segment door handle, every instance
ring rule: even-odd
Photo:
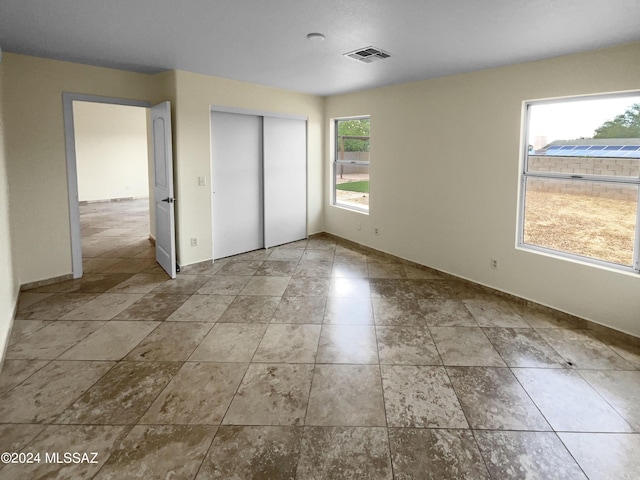
[[[175,200],[176,199],[172,197],[168,197],[160,201],[170,203],[174,203]]]

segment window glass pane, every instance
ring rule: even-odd
[[[638,186],[563,179],[546,179],[528,177],[526,181],[524,224],[524,243],[610,262],[626,266],[632,266],[637,205]]]
[[[364,209],[369,209],[369,167],[365,165],[343,164],[335,164],[335,193],[336,204]]]
[[[640,96],[635,95],[627,96],[607,96],[529,105],[528,141],[528,160],[527,164],[529,172],[545,172],[584,176],[594,175],[627,178],[640,178]]]
[[[602,176],[613,176],[623,178],[640,178],[640,149],[636,151],[638,158],[629,157],[628,151],[620,150],[616,151],[598,150],[578,150],[576,154],[569,154],[563,151],[538,151],[528,156],[528,172],[542,172],[559,173],[583,176],[595,175]]]
[[[358,119],[336,120],[336,161],[369,161],[370,125],[370,118],[362,118]]]
[[[335,204],[337,205],[365,210],[369,209],[369,179],[370,118],[357,118],[336,120],[335,124],[336,140],[336,147],[334,167],[334,182]]]

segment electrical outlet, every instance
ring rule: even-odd
[[[374,227],[374,233],[376,236],[380,234],[380,230],[379,227]]]
[[[198,178],[198,185],[201,186],[206,186],[206,177],[201,176],[199,177]]]
[[[361,231],[361,224],[359,221],[356,225],[356,229],[357,231]]]
[[[196,237],[192,237],[191,240],[191,246],[193,247],[198,246],[198,238]]]
[[[491,262],[490,264],[492,269],[497,270],[498,270],[498,260],[493,258],[491,258]]]

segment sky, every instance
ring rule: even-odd
[[[591,138],[596,128],[608,120],[613,120],[616,116],[625,112],[629,106],[635,103],[640,103],[640,95],[621,97],[613,97],[584,100],[577,100],[559,103],[535,104],[531,106],[529,126],[529,143],[538,148],[545,145],[536,145],[536,137],[546,137],[544,144],[548,144],[555,140],[562,140],[577,139],[582,137]],[[543,140],[539,138],[538,143]]]

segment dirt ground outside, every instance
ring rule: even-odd
[[[534,191],[529,190],[526,195],[526,206],[524,240],[525,243],[567,252],[628,266],[632,266],[634,235],[637,205],[635,201],[622,200],[583,195]]]
[[[353,192],[340,190],[336,190],[336,198],[337,202],[342,203],[347,203],[359,205],[364,205],[369,206],[369,194],[365,193]]]

